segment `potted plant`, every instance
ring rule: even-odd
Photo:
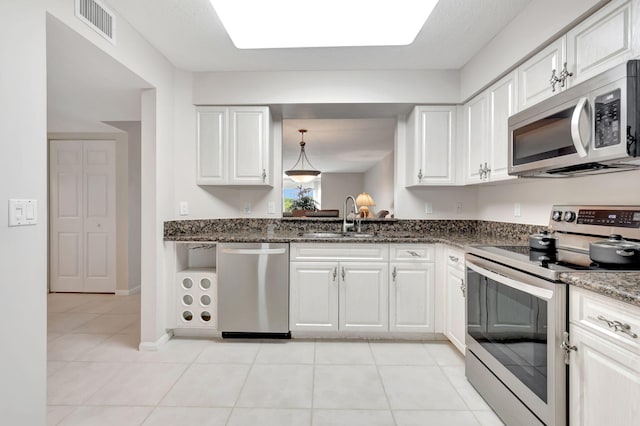
[[[302,185],[297,186],[298,190],[298,198],[291,201],[290,207],[292,212],[293,216],[299,217],[306,216],[308,212],[317,211],[317,203],[310,194],[313,188],[303,188]]]

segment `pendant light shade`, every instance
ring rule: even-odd
[[[297,161],[291,169],[284,172],[284,173],[297,183],[306,183],[312,181],[316,176],[320,175],[320,171],[315,169],[306,156],[305,147],[306,143],[304,140],[304,134],[308,131],[305,129],[301,129],[297,130],[301,133],[300,150],[300,154]],[[305,161],[307,165],[305,169]],[[297,168],[299,164],[301,168]]]

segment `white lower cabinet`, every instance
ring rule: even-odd
[[[435,332],[435,254],[433,245],[391,245],[391,252],[389,300],[389,327],[391,332]]]
[[[448,247],[445,251],[446,255],[446,302],[444,332],[447,337],[461,353],[465,354],[466,314],[466,288],[464,258],[464,252],[457,250]]]
[[[314,244],[302,243],[291,245],[290,282],[290,330],[295,331],[332,331],[385,332],[389,330],[388,319],[388,245],[348,244]]]
[[[571,351],[569,392],[570,396],[569,408],[571,425],[614,425],[618,426],[637,425],[640,417],[640,404],[637,399],[640,394],[640,336],[640,308],[611,299],[586,290],[570,287],[570,342],[576,349]]]

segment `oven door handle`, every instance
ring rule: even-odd
[[[545,300],[551,300],[554,293],[552,290],[525,283],[521,281],[509,277],[497,272],[492,271],[483,267],[476,265],[467,259],[467,267],[472,270],[486,277],[512,288]],[[468,286],[471,280],[467,279],[467,284]],[[503,268],[508,271],[507,267]]]

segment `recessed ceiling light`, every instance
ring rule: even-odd
[[[218,16],[236,47],[240,49],[315,47],[379,46],[407,45],[411,44],[423,26],[438,0],[229,0],[210,0]]]

